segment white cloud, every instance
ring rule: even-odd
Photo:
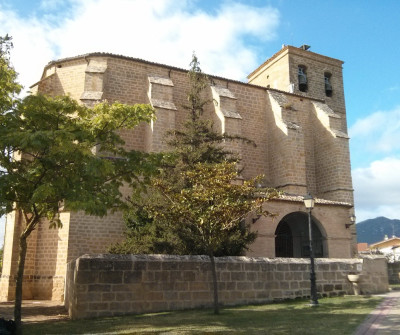
[[[218,2],[211,14],[193,6],[194,1],[155,0],[71,0],[68,5],[57,12],[51,11],[54,6],[51,2],[44,0],[41,5],[42,11],[41,17],[34,16],[26,18],[19,17],[13,11],[0,9],[0,35],[7,33],[13,36],[15,49],[12,54],[13,63],[20,74],[20,80],[26,87],[39,80],[45,64],[54,59],[73,56],[90,52],[109,52],[134,57],[181,67],[188,68],[192,52],[196,51],[204,71],[233,79],[243,79],[260,63],[257,58],[256,51],[246,43],[248,38],[266,42],[274,38],[279,22],[279,11],[270,7],[258,8],[232,1]]]
[[[46,36],[46,31],[52,30],[46,23],[35,18],[23,19],[19,17],[13,12],[9,10],[5,10],[0,7],[0,35],[4,36],[7,32],[13,39],[14,48],[11,54],[11,60],[15,68],[19,74],[19,80],[26,88],[39,80],[43,70],[44,65],[55,56],[51,43]]]
[[[383,216],[390,218],[400,219],[400,159],[394,157],[372,162],[368,168],[357,168],[352,171],[353,183],[355,191],[355,205],[357,221]]]
[[[400,106],[390,111],[379,111],[372,114],[363,119],[357,120],[355,124],[351,127],[349,131],[352,141],[359,141],[363,148],[369,151],[378,152],[383,152],[388,153],[400,149]]]

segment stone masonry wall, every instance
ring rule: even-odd
[[[73,319],[128,314],[208,307],[212,306],[212,286],[210,264],[207,256],[123,255],[85,255],[68,264],[65,305]],[[225,305],[234,305],[271,302],[278,300],[309,296],[309,263],[308,259],[230,257],[216,258],[220,304]],[[384,258],[369,257],[364,259],[316,259],[317,288],[320,296],[334,296],[352,293],[352,285],[347,279],[348,273],[360,273],[362,278],[360,285],[362,293],[375,293],[388,291],[388,280],[386,262]]]

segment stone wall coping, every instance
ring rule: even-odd
[[[241,115],[238,112],[221,108],[221,111],[224,116],[228,118],[238,119],[242,119]]]
[[[212,90],[213,88],[217,94],[223,97],[225,97],[237,100],[237,98],[235,96],[228,88],[217,85],[213,86],[211,86]]]
[[[103,96],[103,92],[101,91],[87,91],[83,92],[80,98],[80,100],[101,100]]]
[[[359,254],[358,257],[362,259],[369,259],[373,260],[380,259],[385,259],[387,258],[383,255],[371,255],[363,254]]]
[[[320,102],[316,101],[312,101],[312,104],[316,107],[314,108],[318,108],[328,115],[329,117],[341,119],[341,116],[337,114],[325,103]]]
[[[174,103],[169,101],[163,100],[158,99],[150,98],[150,102],[153,107],[156,108],[161,108],[169,110],[177,110],[177,109]]]
[[[154,84],[158,84],[166,86],[170,86],[173,87],[174,85],[171,79],[169,78],[162,77],[158,76],[154,76],[150,75],[148,77],[149,82]]]
[[[286,201],[299,202],[303,203],[304,199],[304,196],[285,193],[281,195],[277,198],[272,199],[269,201],[277,201],[281,200]],[[350,203],[346,202],[329,200],[320,198],[315,198],[315,202],[318,204],[325,205],[335,205],[352,207],[354,206]]]
[[[80,261],[92,260],[117,261],[124,261],[131,260],[129,261],[164,262],[178,261],[185,262],[209,262],[209,256],[203,255],[186,255],[182,256],[178,255],[148,254],[149,255],[140,254],[142,255],[130,254],[125,255],[119,254],[85,254],[76,259]],[[309,258],[272,258],[258,257],[236,256],[226,256],[224,257],[215,257],[215,263],[222,263],[226,262],[233,263],[258,263],[281,264],[309,264]],[[358,264],[363,261],[360,259],[346,259],[324,258],[316,258],[314,263],[319,264],[346,263],[351,264]],[[368,255],[362,258],[374,259],[385,258],[377,256]]]
[[[102,65],[97,64],[95,65],[88,65],[85,71],[87,73],[103,73],[107,70],[107,66],[106,64],[102,64]]]

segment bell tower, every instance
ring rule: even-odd
[[[280,51],[275,54],[261,65],[248,76],[249,83],[290,93],[300,94],[312,98],[322,100],[331,108],[336,112],[345,115],[345,107],[342,70],[343,61],[315,53],[310,51],[310,46],[304,45],[298,48],[296,47],[284,45]]]
[[[342,69],[343,61],[332,58],[312,52],[307,44],[299,48],[291,46],[285,46],[251,73],[248,77],[250,84],[266,87],[274,117],[269,125],[272,134],[274,128],[282,128],[282,122],[290,130],[284,131],[284,137],[278,130],[275,145],[271,148],[272,152],[278,151],[271,164],[285,156],[285,163],[281,166],[274,166],[270,168],[270,176],[272,181],[276,181],[274,186],[285,185],[286,189],[292,193],[304,192],[299,185],[320,198],[333,201],[344,201],[353,204],[353,190],[352,185],[346,114],[344,95]],[[299,172],[302,168],[305,172],[305,177],[292,171]],[[274,135],[268,140],[273,142]],[[294,186],[288,189],[289,184]]]

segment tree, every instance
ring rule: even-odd
[[[5,37],[0,36],[0,113],[10,110],[16,101],[17,100],[16,96],[21,92],[22,86],[17,83],[17,74],[11,64],[10,59],[10,50],[13,48],[12,39],[10,36],[6,35]]]
[[[19,86],[15,83],[16,77],[6,58],[10,45],[3,43],[1,57],[2,71],[10,74],[2,84],[0,100],[0,215],[19,210],[23,218],[23,225],[19,239],[19,254],[14,315],[18,332],[21,333],[21,311],[23,275],[27,246],[27,238],[38,225],[48,223],[52,227],[61,227],[59,215],[61,210],[72,211],[81,210],[90,215],[104,216],[108,211],[123,207],[124,202],[119,190],[123,183],[133,186],[144,182],[152,172],[158,156],[132,151],[127,151],[123,148],[124,140],[117,134],[119,129],[130,129],[142,122],[148,122],[154,118],[154,110],[148,105],[138,105],[130,106],[118,103],[111,104],[102,103],[91,108],[81,105],[68,97],[52,98],[40,95],[29,96],[21,100],[15,98]]]
[[[165,179],[161,177],[154,178],[154,184],[167,200],[167,205],[162,212],[155,208],[148,207],[150,213],[155,219],[160,218],[164,221],[169,222],[179,230],[188,231],[192,234],[197,249],[201,251],[200,254],[206,254],[210,258],[214,292],[214,311],[217,315],[219,311],[216,269],[214,256],[221,250],[221,246],[229,245],[232,241],[232,233],[244,229],[244,219],[250,212],[255,211],[263,215],[272,215],[267,211],[262,209],[262,204],[278,194],[274,189],[265,189],[261,192],[256,186],[257,178],[240,183],[236,183],[238,174],[235,163],[225,162],[221,163],[197,163],[192,169],[182,172],[182,176],[186,181],[186,186],[179,192]],[[243,244],[243,238],[239,236],[238,241]],[[246,243],[240,247],[246,248]]]

